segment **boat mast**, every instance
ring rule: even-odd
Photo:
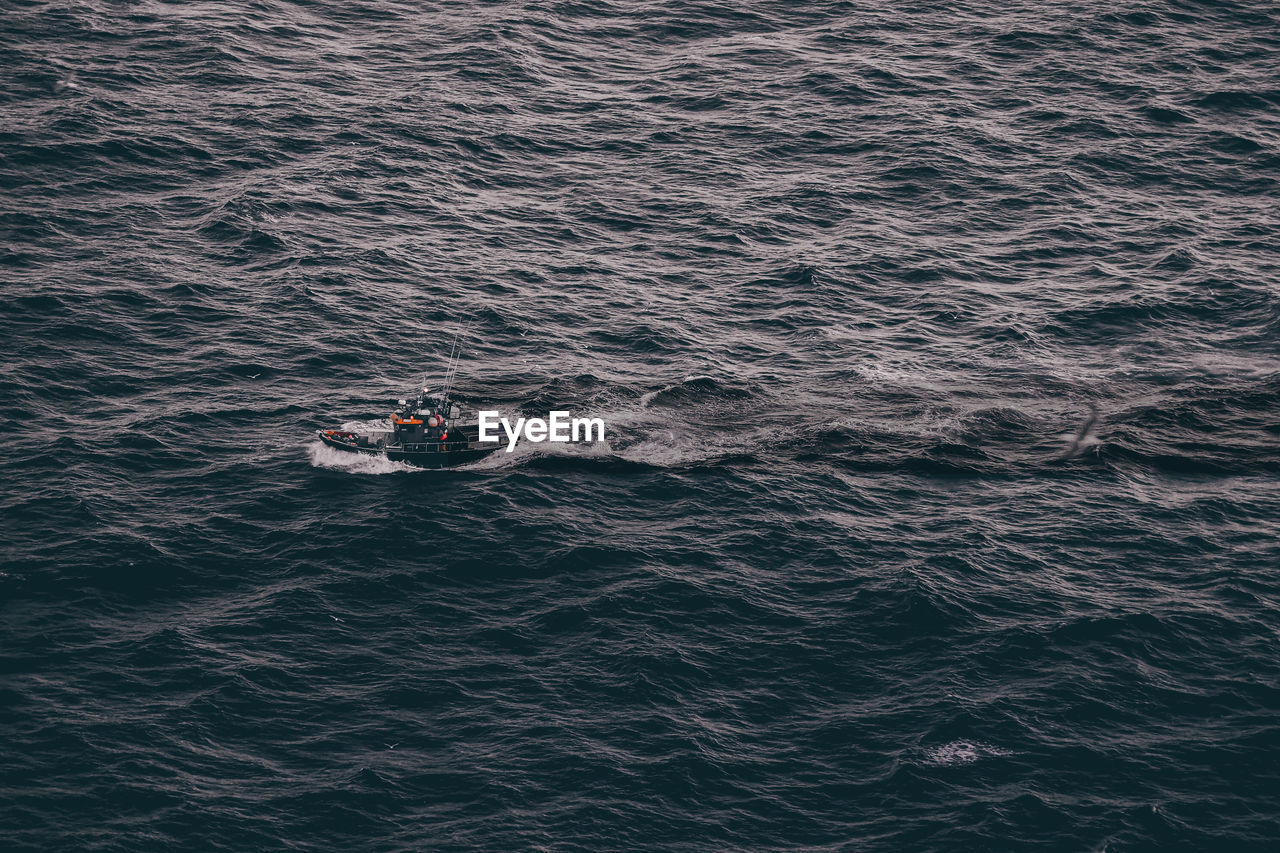
[[[470,321],[464,327],[461,323],[456,331],[447,364],[442,393],[446,411],[451,402],[450,397],[452,386],[460,360],[461,353],[460,338],[464,328],[469,327]]]

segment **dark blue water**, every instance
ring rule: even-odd
[[[1273,3],[496,2],[87,3],[5,2],[0,13],[0,832],[5,850],[627,850],[1072,851],[1275,850],[1280,837],[1280,21]],[[524,447],[461,470],[427,472],[323,449],[314,429],[385,419],[392,400],[441,374],[458,326],[465,352],[457,383],[470,405],[535,415],[557,407],[607,420],[606,445]],[[1092,404],[1100,413],[1096,442],[1058,460]]]

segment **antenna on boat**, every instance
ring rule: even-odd
[[[453,381],[456,375],[461,355],[460,338],[465,328],[469,328],[471,322],[469,319],[465,326],[460,323],[455,335],[446,369],[442,393],[446,406],[450,401],[450,395]]]

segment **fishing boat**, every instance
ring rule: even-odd
[[[400,399],[390,417],[390,428],[372,428],[359,430],[337,429],[320,430],[316,434],[325,445],[343,451],[384,457],[392,461],[403,462],[419,467],[434,469],[458,466],[479,460],[503,446],[498,441],[478,442],[479,427],[477,423],[463,423],[461,407],[444,396],[433,396],[428,387],[413,399]]]
[[[462,353],[460,341],[465,328],[460,327],[455,334],[447,362],[441,393],[433,395],[430,387],[423,387],[421,393],[412,398],[399,399],[390,417],[390,428],[374,428],[358,430],[340,429],[319,430],[316,434],[325,445],[341,451],[377,456],[423,468],[435,469],[458,466],[479,460],[502,447],[499,441],[479,442],[479,423],[462,423],[462,408],[452,399],[451,394]]]

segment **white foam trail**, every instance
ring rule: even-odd
[[[696,454],[688,452],[688,448],[683,448],[672,443],[659,440],[647,440],[626,448],[619,457],[627,461],[662,468],[674,468],[699,460]]]
[[[750,451],[761,444],[760,431],[730,436],[729,442],[722,439],[702,439],[679,433],[671,428],[652,433],[640,441],[622,449],[619,453],[619,458],[632,462],[663,468],[676,468]]]
[[[661,468],[677,468],[753,450],[779,438],[777,430],[740,432],[727,437],[702,438],[671,427],[671,417],[645,408],[642,400],[639,408],[634,405],[611,410],[580,413],[575,411],[573,416],[603,419],[606,425],[606,441],[589,443],[532,442],[522,438],[512,453],[505,452],[505,438],[496,451],[474,462],[459,466],[452,470],[481,472],[499,471],[521,466],[533,459],[546,457],[611,458]],[[376,474],[422,470],[406,464],[389,462],[383,458],[338,451],[317,442],[308,448],[315,466],[360,473]],[[341,429],[357,432],[391,428],[388,419],[346,422]],[[515,409],[499,409],[499,414],[513,421],[521,414]],[[694,376],[685,381],[702,378]]]
[[[501,449],[473,463],[461,466],[461,470],[496,470],[517,466],[533,458],[551,456],[596,457],[606,457],[614,455],[607,440],[590,444],[580,443],[556,443],[546,442],[536,443],[521,439],[514,451],[509,453]]]
[[[985,757],[999,757],[1011,755],[1011,751],[985,743],[962,740],[957,740],[952,742],[926,750],[924,754],[925,763],[940,766],[948,766],[973,763]]]
[[[392,461],[381,455],[370,455],[339,450],[332,448],[317,440],[307,444],[307,450],[311,463],[314,467],[356,474],[377,475],[408,472],[425,472],[426,470],[402,462]]]

